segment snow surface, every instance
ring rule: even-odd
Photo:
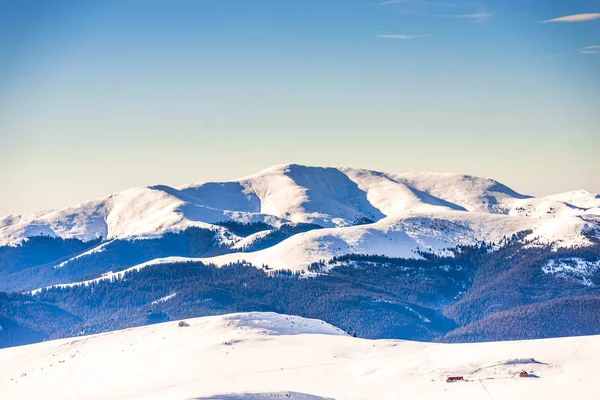
[[[542,267],[542,271],[547,274],[557,275],[557,276],[577,282],[589,287],[595,286],[594,285],[590,278],[598,271],[600,270],[600,260],[596,261],[590,261],[575,257],[569,257],[556,260],[550,260]]]
[[[78,238],[85,240],[100,237],[107,239],[122,239],[159,237],[166,232],[177,231],[193,226],[215,229],[220,232],[222,241],[237,251],[268,233],[260,232],[243,239],[236,236],[225,237],[225,229],[215,225],[219,221],[262,222],[277,227],[286,222],[319,224],[327,229],[298,234],[274,247],[251,254],[238,253],[210,259],[219,265],[243,259],[259,265],[266,264],[273,268],[304,269],[310,263],[350,252],[380,254],[397,257],[418,257],[417,250],[448,254],[447,249],[462,244],[496,241],[526,230],[534,231],[526,238],[542,244],[552,243],[555,247],[577,247],[591,244],[585,233],[595,232],[600,236],[600,196],[586,191],[576,191],[540,198],[520,194],[494,180],[466,175],[425,173],[391,174],[361,169],[310,167],[286,163],[233,182],[217,182],[173,188],[166,186],[135,188],[114,194],[104,199],[86,202],[67,209],[20,216],[8,216],[0,219],[0,245],[18,242],[30,236],[41,235]],[[369,221],[374,222],[366,225],[355,225]]]
[[[154,305],[161,303],[163,303],[173,298],[177,295],[177,293],[173,293],[173,294],[168,295],[157,300],[153,301],[149,304]]]
[[[187,326],[179,327],[177,321],[90,336],[58,340],[0,350],[0,398],[7,399],[171,399],[369,399],[539,399],[548,400],[569,398],[583,400],[600,398],[600,382],[596,377],[600,359],[600,336],[470,344],[440,344],[390,340],[367,340],[350,337],[338,329],[321,321],[270,313],[243,313],[186,320]],[[464,376],[464,382],[446,383],[447,376]],[[536,377],[519,379],[518,373],[524,369]]]
[[[600,208],[600,195],[590,192],[586,190],[578,190],[549,196],[547,198],[571,204],[577,207],[590,209],[591,208]]]

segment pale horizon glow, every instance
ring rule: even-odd
[[[600,57],[594,53],[600,37],[600,20],[577,24],[539,23],[557,16],[594,15],[593,0],[537,0],[518,4],[413,0],[379,2],[374,0],[310,2],[295,0],[283,2],[262,1],[176,2],[151,1],[144,4],[111,0],[97,2],[59,0],[0,3],[0,216],[61,208],[137,186],[163,184],[175,187],[187,184],[238,179],[277,164],[295,163],[316,166],[348,166],[394,173],[417,172],[452,172],[492,178],[523,194],[538,196],[582,189],[600,193],[600,73]]]

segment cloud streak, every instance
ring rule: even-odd
[[[399,5],[398,12],[405,14],[425,17],[444,18],[467,19],[480,21],[492,17],[491,13],[484,12],[464,13],[445,13],[435,12],[434,9],[438,10],[441,8],[454,8],[457,12],[458,10],[467,11],[467,8],[473,9],[477,5],[470,3],[446,3],[434,1],[418,0],[387,0],[379,3],[379,5]]]
[[[381,38],[386,39],[407,40],[413,39],[426,37],[429,35],[407,35],[389,34],[385,34],[383,35],[377,35],[375,36]]]
[[[474,14],[454,15],[449,15],[445,17],[454,18],[458,18],[477,19],[482,19],[489,18],[493,15],[490,13],[472,13]]]
[[[444,14],[426,13],[414,11],[406,10],[397,10],[401,13],[405,14],[425,17],[442,18],[467,19],[475,20],[479,20],[480,21],[492,17],[493,13],[483,13],[461,14]]]
[[[387,0],[379,3],[379,5],[403,4],[407,4],[411,3],[416,4],[433,6],[442,7],[452,8],[461,6],[461,4],[447,3],[433,1],[417,0]]]
[[[561,17],[543,21],[543,23],[566,22],[574,23],[575,22],[583,22],[595,20],[600,19],[600,13],[587,13],[583,14],[577,14]]]
[[[581,48],[579,51],[580,54],[596,54],[600,53],[600,45],[596,45],[592,46],[589,46]]]
[[[242,36],[248,37],[249,36],[254,36],[263,35],[264,33],[264,31],[252,31],[254,32],[250,32],[242,34]]]

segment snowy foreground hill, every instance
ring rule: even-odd
[[[596,377],[600,360],[600,336],[474,344],[438,344],[393,340],[370,340],[354,338],[322,321],[272,313],[242,313],[186,320],[182,327],[177,321],[90,336],[59,340],[0,350],[0,399],[163,399],[303,399],[496,399],[600,399],[600,382]],[[463,376],[463,381],[446,383],[448,376]],[[524,369],[530,377],[518,377]]]
[[[160,238],[167,232],[180,232],[192,227],[215,230],[218,240],[218,249],[207,250],[195,259],[221,265],[241,260],[277,269],[305,270],[312,263],[347,254],[381,254],[392,257],[420,258],[419,252],[447,255],[457,246],[499,242],[521,232],[528,232],[523,239],[534,244],[550,244],[555,247],[571,248],[590,245],[590,238],[600,235],[600,196],[586,191],[577,191],[539,198],[523,195],[494,180],[465,175],[424,173],[394,174],[351,168],[322,168],[291,164],[277,166],[236,181],[190,185],[179,188],[156,186],[131,189],[61,210],[0,218],[0,245],[20,243],[27,238],[41,235],[87,241],[102,238],[103,242],[74,258],[79,259],[111,249],[111,241]],[[282,241],[272,241],[273,245],[256,247],[272,231],[293,224],[310,224],[321,229],[297,233]],[[262,227],[246,236],[231,228],[231,222]],[[165,251],[158,258],[189,255]],[[66,258],[54,264],[57,269],[68,264],[70,259]],[[136,265],[120,260],[120,267]]]

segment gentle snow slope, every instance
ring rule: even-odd
[[[568,203],[578,207],[587,209],[592,208],[600,208],[600,195],[590,192],[586,190],[576,190],[578,191],[573,191],[550,196],[547,196],[547,198]]]
[[[303,399],[474,399],[600,399],[600,383],[596,376],[600,358],[600,336],[524,341],[470,344],[439,344],[385,340],[376,341],[353,338],[321,321],[268,313],[245,313],[186,320],[188,326],[178,327],[177,321],[85,337],[59,340],[0,350],[0,396],[3,400],[56,398],[65,399],[269,399],[280,398]],[[444,382],[451,375],[463,375],[467,381],[450,384]],[[536,378],[519,378],[517,374],[524,368]]]

